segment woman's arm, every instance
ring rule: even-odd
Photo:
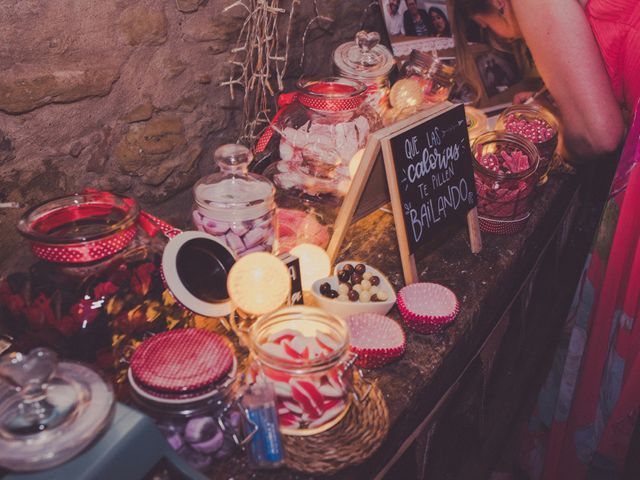
[[[578,0],[512,0],[512,5],[524,38],[530,49],[539,71],[562,113],[565,127],[565,138],[571,150],[581,155],[596,155],[614,151],[620,143],[624,132],[624,125],[621,111],[614,96],[607,72],[597,44],[583,10]]]

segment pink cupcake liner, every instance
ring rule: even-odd
[[[445,326],[453,321],[459,312],[460,306],[455,294],[449,289],[441,285],[433,283],[416,283],[405,287],[398,293],[397,304],[408,328],[420,333],[433,333],[442,331]]]
[[[387,316],[370,313],[350,316],[347,320],[351,335],[350,348],[352,352],[359,354],[355,364],[363,368],[379,368],[395,360],[404,354],[406,346],[406,337],[402,328],[399,324]]]

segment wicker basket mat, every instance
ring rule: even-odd
[[[389,428],[389,416],[387,406],[381,391],[377,386],[373,385],[369,394],[363,402],[354,401],[342,421],[327,431],[312,436],[295,436],[283,435],[283,441],[286,452],[286,465],[293,470],[310,474],[332,474],[344,468],[360,464],[370,456],[379,448],[386,436]],[[365,392],[366,386],[356,374],[354,387],[360,396]]]

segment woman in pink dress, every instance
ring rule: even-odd
[[[568,318],[571,334],[567,348],[558,350],[552,371],[539,396],[537,407],[529,425],[521,462],[532,478],[552,479],[615,478],[623,471],[625,459],[640,407],[640,231],[640,0],[449,0],[462,68],[469,64],[463,27],[469,19],[506,40],[523,39],[530,50],[537,67],[562,114],[567,146],[581,157],[616,151],[627,131],[624,146],[608,200]]]

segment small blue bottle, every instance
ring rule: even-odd
[[[274,388],[272,384],[264,381],[258,381],[246,390],[242,399],[242,403],[247,417],[258,429],[249,444],[248,450],[251,467],[261,469],[271,469],[281,467],[284,463],[284,455],[279,428],[278,417],[275,401],[276,397]],[[246,433],[255,428],[244,418],[244,427]]]

